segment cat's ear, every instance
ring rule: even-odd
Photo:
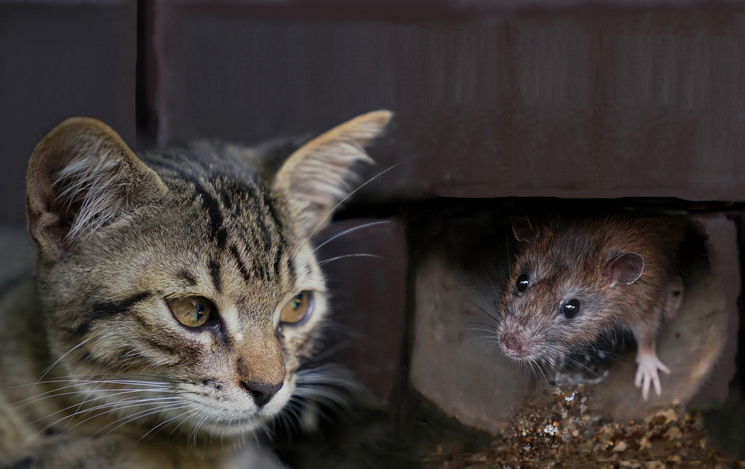
[[[96,119],[78,117],[65,120],[46,135],[36,147],[29,161],[26,205],[29,234],[41,247],[44,254],[54,255],[69,248],[76,242],[116,219],[130,209],[165,194],[166,187],[157,175],[138,159],[119,136],[109,127]]]
[[[392,116],[392,112],[381,110],[362,115],[335,128],[308,142],[291,155],[278,172],[274,180],[272,191],[287,199],[293,220],[297,223],[297,233],[303,236],[311,236],[328,222],[331,214],[340,202],[349,194],[356,175],[353,171],[353,166],[359,162],[372,162],[371,158],[365,153],[364,146],[382,132]]]

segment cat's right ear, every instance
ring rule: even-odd
[[[287,200],[292,219],[296,225],[295,229],[300,236],[309,237],[328,223],[331,214],[342,200],[350,194],[350,187],[355,178],[353,168],[357,162],[373,162],[363,149],[371,140],[380,135],[392,116],[392,112],[381,110],[359,116],[323,134],[307,143],[290,156],[275,176],[272,188],[272,192]]]
[[[66,120],[50,131],[36,147],[29,161],[26,204],[28,230],[31,237],[41,248],[44,255],[56,257],[82,239],[116,219],[128,210],[161,196],[166,193],[166,187],[157,175],[138,159],[116,132],[98,120],[90,118],[76,117]]]

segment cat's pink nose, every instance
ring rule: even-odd
[[[257,406],[261,408],[282,388],[283,382],[276,384],[271,384],[252,382],[243,382],[242,380],[241,385],[253,398]]]

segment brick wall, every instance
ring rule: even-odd
[[[341,217],[393,217],[390,226],[354,231],[329,248],[328,257],[345,252],[382,252],[386,262],[349,258],[329,265],[343,325],[360,340],[344,357],[379,395],[387,399],[407,376],[417,300],[417,275],[448,275],[448,271],[418,271],[422,264],[409,263],[409,226],[424,210],[435,214],[449,210],[444,198],[560,197],[564,198],[677,197],[691,201],[745,202],[745,10],[734,2],[686,1],[671,7],[665,1],[474,1],[344,2],[295,0],[281,3],[195,0],[112,0],[27,3],[13,0],[0,5],[0,155],[5,166],[0,176],[0,223],[23,224],[23,183],[26,161],[36,143],[54,124],[72,115],[89,115],[106,121],[133,147],[207,137],[253,144],[279,136],[317,134],[357,114],[384,107],[397,113],[387,136],[371,151],[380,171],[398,165],[369,184]],[[723,212],[740,223],[740,205],[708,207],[708,211]],[[739,279],[728,279],[728,300],[739,292]],[[721,256],[737,258],[736,246],[726,244]],[[495,199],[495,210],[511,205],[511,199]],[[731,367],[718,378],[725,388],[731,377]]]

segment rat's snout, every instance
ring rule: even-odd
[[[507,332],[501,335],[500,341],[501,347],[505,354],[514,359],[520,359],[524,358],[524,352],[523,341],[519,339],[516,333],[512,332]]]

